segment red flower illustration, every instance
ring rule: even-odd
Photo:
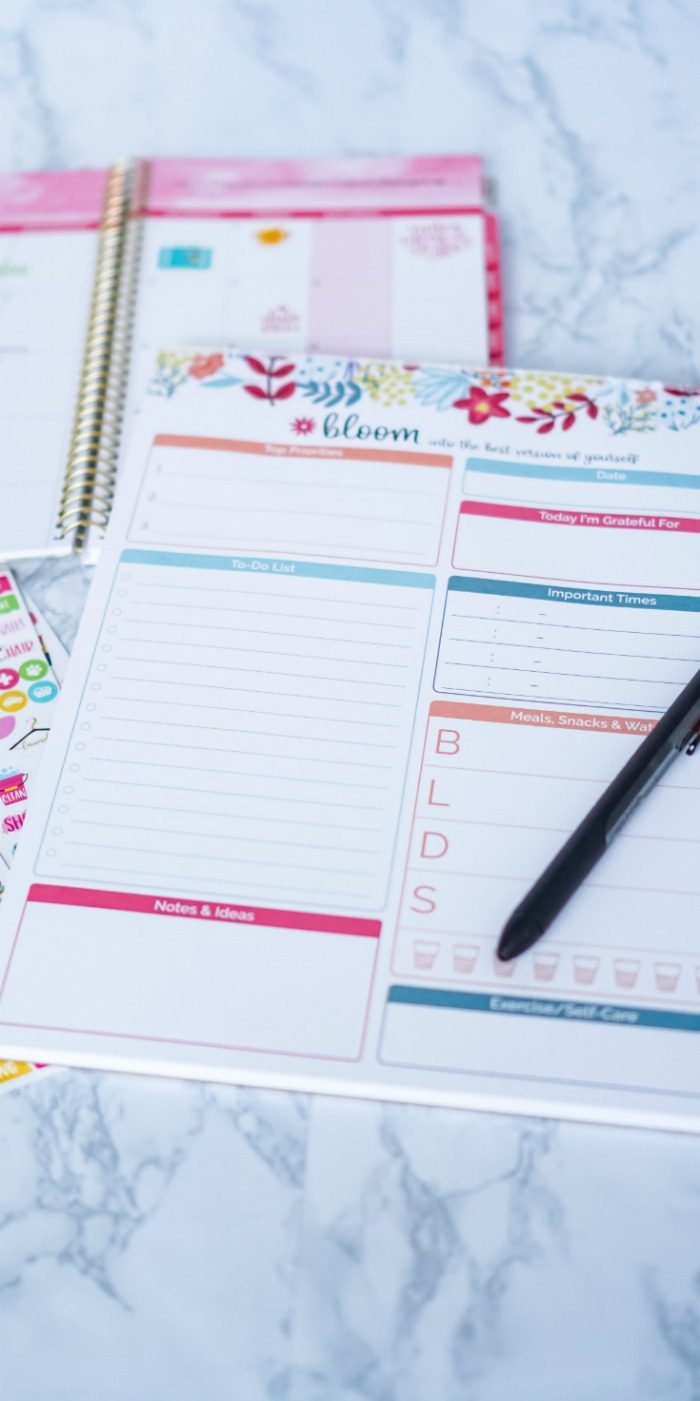
[[[293,432],[298,435],[307,435],[311,433],[315,427],[315,420],[308,417],[298,417],[291,421],[291,427]]]
[[[189,367],[189,375],[199,380],[206,378],[214,374],[224,366],[224,356],[220,353],[213,353],[207,356],[203,355],[195,355]]]
[[[508,397],[508,392],[488,393],[478,386],[472,386],[468,398],[455,401],[454,407],[466,409],[470,424],[477,425],[482,423],[493,417],[498,418],[506,418],[511,416],[509,410],[504,407],[504,402]]]

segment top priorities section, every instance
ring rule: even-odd
[[[452,461],[449,455],[388,449],[337,448],[158,434],[150,451],[129,532],[129,540],[140,543],[186,545],[210,550],[279,551],[313,557],[428,565],[438,560]]]

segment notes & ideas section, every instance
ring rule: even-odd
[[[460,575],[450,577],[435,677],[435,690],[468,695],[474,698],[609,708],[654,713],[663,712],[700,666],[700,595],[609,589]]]
[[[148,1046],[148,1057],[173,1060],[173,1054],[194,1067],[203,1059],[224,1066],[233,1052],[355,1060],[361,1052],[380,927],[376,920],[184,897],[173,894],[140,895],[109,889],[35,883],[31,888],[0,995],[0,1024],[53,1033],[56,1053],[100,1027],[92,1043],[104,1055],[116,1044],[123,1055]],[[42,967],[42,997],[27,993],[32,967]],[[60,925],[62,953],[53,931]]]
[[[155,880],[179,891],[232,898],[284,900],[309,907],[380,910],[386,899],[435,583],[431,575],[257,557],[225,557],[129,549],[121,555],[45,831],[37,868],[41,876],[150,889]]]

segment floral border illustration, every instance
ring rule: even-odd
[[[581,420],[598,418],[612,436],[641,433],[663,426],[677,432],[700,424],[700,389],[669,387],[565,373],[499,369],[477,370],[324,357],[253,356],[231,351],[213,353],[161,351],[149,387],[149,394],[170,398],[187,383],[207,389],[236,389],[272,407],[295,398],[295,408],[352,409],[365,399],[383,407],[407,407],[414,404],[463,413],[470,427],[510,419],[527,426],[538,436],[570,432]],[[312,422],[305,413],[299,421]]]

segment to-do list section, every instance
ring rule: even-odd
[[[433,591],[432,575],[263,558],[200,556],[127,550],[120,562],[70,744],[40,858],[40,875],[86,878],[139,888],[160,882],[165,889],[300,903],[325,908],[381,910],[385,899]]]

